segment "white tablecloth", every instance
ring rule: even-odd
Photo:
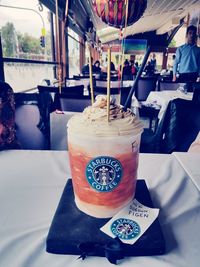
[[[85,261],[77,260],[77,256],[48,254],[45,250],[45,242],[51,222],[60,198],[67,179],[70,175],[67,152],[43,151],[4,151],[0,153],[0,164],[1,168],[0,181],[0,256],[0,267],[7,267],[97,267],[103,266],[108,267],[112,266],[105,258],[93,257],[89,257]],[[199,229],[200,221],[200,194],[196,187],[173,155],[164,155],[140,154],[139,178],[145,178],[151,194],[155,207],[161,208],[159,218],[166,242],[167,251],[165,255],[148,257],[133,257],[124,259],[119,266],[125,267],[147,267],[151,266],[156,267],[195,267],[199,266],[200,258],[200,233]]]
[[[161,119],[166,109],[169,102],[174,99],[179,98],[185,99],[188,100],[192,100],[193,94],[194,93],[189,93],[185,94],[179,91],[151,91],[146,100],[146,103],[149,104],[156,104],[160,106],[161,106],[160,113],[159,111],[158,118]]]
[[[200,165],[199,167],[200,161],[200,153],[198,152],[182,153],[184,152],[173,152],[174,155],[185,170],[194,183],[200,192]]]
[[[50,142],[51,150],[68,150],[67,139],[67,124],[68,120],[74,115],[79,113],[77,112],[54,112],[50,114]]]

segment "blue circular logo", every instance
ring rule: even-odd
[[[129,240],[132,239],[136,238],[140,233],[140,226],[134,221],[130,219],[120,218],[113,222],[111,226],[111,230],[113,234],[121,239]]]
[[[116,159],[111,157],[103,156],[99,157],[97,157],[93,159],[87,164],[86,169],[86,177],[88,182],[92,188],[99,192],[108,192],[112,191],[115,187],[117,187],[121,180],[122,174],[122,166],[120,162]]]

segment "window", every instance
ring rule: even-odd
[[[38,5],[38,0],[25,1],[27,0],[20,0],[10,1],[2,0],[0,3],[0,26],[2,42],[3,52],[3,57],[15,58],[28,59],[39,60],[52,61],[51,42],[50,25],[49,10],[42,6],[43,10],[39,12]]]
[[[37,85],[42,84],[46,85],[45,80],[53,81],[54,80],[53,69],[52,65],[42,64],[19,63],[4,63],[4,65],[5,81],[10,84],[11,87],[13,88],[14,92],[26,91],[27,90],[32,89],[37,87]]]
[[[69,67],[69,77],[73,77],[73,75],[76,75],[80,73],[80,45],[81,45],[79,41],[79,36],[75,32],[70,29],[68,29],[68,43]]]
[[[13,1],[5,0],[0,0],[0,27],[2,47],[3,55],[4,67],[5,81],[10,84],[15,92],[27,90],[35,88],[45,79],[52,80],[54,79],[53,65],[49,64],[49,65],[43,63],[39,64],[36,64],[30,61],[43,61],[52,62],[52,50],[51,46],[52,42],[51,33],[51,19],[50,12],[44,5],[40,6],[38,0],[17,0]],[[30,60],[27,62],[23,61],[25,60]]]

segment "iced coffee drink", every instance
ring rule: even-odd
[[[142,128],[142,124],[134,115],[131,110],[123,111],[121,107],[112,103],[110,106],[110,119],[108,123],[107,118],[107,101],[106,96],[97,96],[96,102],[91,106],[86,108],[81,114],[73,116],[68,123],[68,142],[72,179],[75,197],[75,203],[79,209],[89,215],[100,218],[111,217],[130,202],[134,197],[137,176],[138,158],[138,153]]]

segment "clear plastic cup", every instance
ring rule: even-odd
[[[137,176],[138,162],[138,158],[141,133],[134,135],[115,136],[111,137],[101,136],[92,136],[80,133],[81,134],[72,134],[68,128],[68,140],[70,163],[76,205],[80,210],[89,215],[100,218],[108,218],[114,215],[125,206],[134,198]]]

